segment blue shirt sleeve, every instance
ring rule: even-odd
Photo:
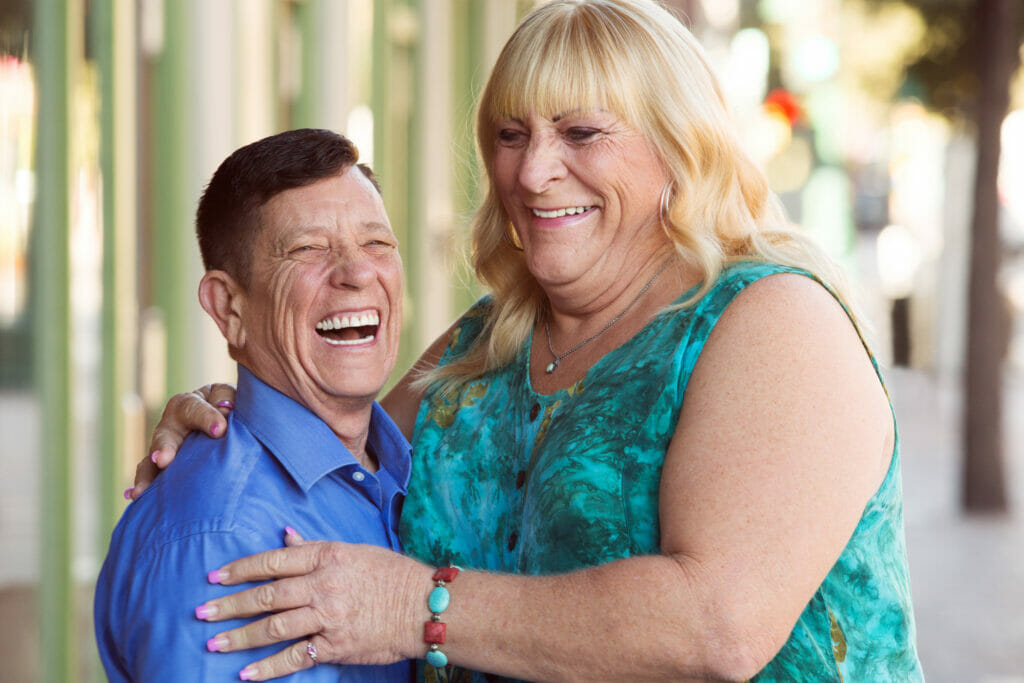
[[[206,578],[207,572],[241,556],[268,549],[267,542],[251,531],[240,530],[231,532],[201,532],[183,536],[132,558],[130,553],[121,554],[112,549],[97,586],[97,638],[104,665],[111,681],[238,681],[238,673],[247,665],[283,649],[281,644],[229,653],[209,653],[205,643],[216,634],[241,625],[251,620],[205,622],[195,618],[195,607],[211,599],[251,586],[227,587],[209,584]],[[336,681],[339,677],[339,667],[323,665],[294,675],[288,679],[308,681]]]

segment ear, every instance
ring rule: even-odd
[[[220,270],[210,270],[205,273],[199,284],[198,295],[200,304],[217,325],[231,348],[241,349],[245,346],[245,331],[242,323],[246,299],[245,291],[230,274]]]

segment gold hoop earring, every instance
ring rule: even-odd
[[[514,228],[510,224],[508,229],[503,232],[502,236],[505,241],[514,249],[518,251],[523,251],[523,246],[515,239],[510,235],[510,230],[514,232]]]

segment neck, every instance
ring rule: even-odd
[[[306,408],[326,424],[361,465],[371,472],[377,472],[376,458],[367,452],[367,443],[375,396],[342,397],[326,393],[320,386],[308,379],[278,368],[261,367],[250,358],[245,358],[248,363],[239,361],[262,381]]]
[[[319,417],[324,420],[339,439],[362,466],[373,473],[377,471],[377,461],[373,454],[369,451],[367,443],[372,413],[372,402],[363,406],[342,405],[340,401],[331,401],[329,406],[307,406]]]
[[[604,286],[595,287],[587,283],[583,285],[545,290],[549,304],[546,320],[555,343],[555,348],[562,352],[608,325],[622,325],[622,319],[646,308],[645,304],[654,292],[664,290],[667,284],[678,279],[672,276],[673,263],[677,261],[673,255],[664,251],[659,251],[642,262],[631,267],[624,265],[617,276],[605,279]]]

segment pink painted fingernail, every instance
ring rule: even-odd
[[[209,652],[219,652],[224,650],[229,645],[229,641],[226,637],[220,636],[215,636],[207,641],[206,646]]]
[[[201,620],[207,620],[211,618],[216,617],[219,612],[219,608],[215,605],[204,604],[196,607],[195,612],[196,617]]]
[[[219,584],[228,578],[229,574],[227,570],[213,570],[208,573],[208,582],[214,584]]]
[[[288,536],[298,536],[298,532],[293,528],[289,526],[285,526],[285,534]]]
[[[216,437],[217,436],[220,429],[220,427],[219,423],[215,423],[211,426],[210,430],[212,435]]]
[[[228,400],[222,400],[217,403],[218,406],[230,409],[233,409],[234,406],[232,402]]]
[[[132,500],[132,494],[134,491],[134,487],[130,487],[126,489],[125,489],[123,493],[123,497],[127,500]]]
[[[151,453],[150,458],[153,463],[157,463],[157,459],[160,452],[160,450],[156,450]]]
[[[246,681],[251,680],[257,675],[258,671],[254,666],[251,665],[244,668],[239,674],[239,679]]]

